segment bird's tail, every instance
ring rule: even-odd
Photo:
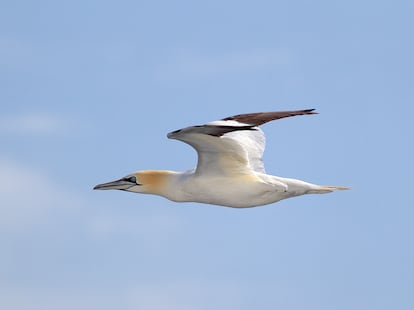
[[[318,186],[318,188],[314,188],[307,193],[314,194],[320,194],[329,193],[335,190],[350,190],[350,188],[349,187],[337,186]]]

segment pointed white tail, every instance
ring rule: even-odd
[[[324,189],[333,190],[350,190],[350,188],[349,187],[337,186],[320,186]]]
[[[335,190],[350,190],[350,188],[341,186],[320,186],[319,188],[310,190],[308,193],[313,194],[320,194],[327,193],[331,192]]]

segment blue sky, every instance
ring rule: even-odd
[[[412,1],[211,1],[204,3],[189,1],[74,1],[2,1],[0,7],[0,308],[5,309],[185,309],[414,309],[414,268],[413,228],[414,202],[411,194],[414,174],[413,125],[414,44],[412,38]],[[300,197],[258,208],[239,210],[193,203],[177,204],[159,197],[114,191],[94,192],[91,187],[141,169],[187,170],[196,164],[195,152],[186,145],[165,138],[168,131],[240,113],[315,108],[321,114],[282,120],[264,126],[268,143],[264,159],[268,173],[322,184],[351,186],[353,191]]]

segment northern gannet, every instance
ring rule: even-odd
[[[183,128],[169,133],[168,138],[182,141],[192,146],[198,152],[198,162],[196,168],[188,171],[180,172],[161,170],[147,170],[135,172],[115,181],[96,185],[94,189],[104,190],[115,189],[132,192],[159,195],[176,202],[196,202],[238,208],[254,207],[273,203],[283,199],[306,194],[319,194],[328,193],[334,190],[344,190],[349,188],[338,186],[322,186],[305,182],[300,180],[279,177],[266,174],[262,160],[262,156],[265,148],[265,137],[263,132],[258,126],[273,120],[299,115],[318,114],[312,109],[292,111],[251,113],[236,115],[202,125]]]

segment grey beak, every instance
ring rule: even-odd
[[[93,189],[96,190],[125,190],[130,189],[128,188],[138,185],[134,182],[131,182],[127,180],[123,179],[119,179],[121,180],[111,181],[113,182],[104,183],[96,185]]]

